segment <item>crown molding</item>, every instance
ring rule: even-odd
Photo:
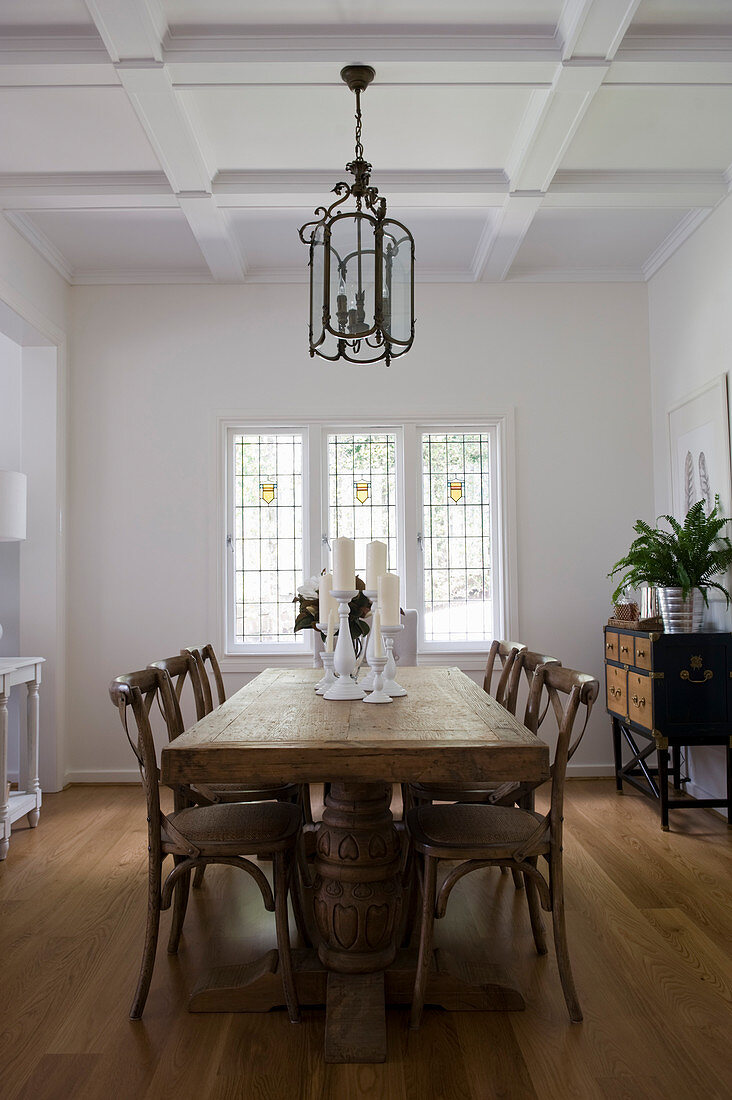
[[[72,282],[73,276],[73,269],[63,254],[26,214],[16,211],[5,211],[4,215],[7,220],[46,261],[63,277],[66,282]]]
[[[86,271],[81,270],[76,272],[70,280],[72,286],[106,285],[213,284],[217,282],[209,271],[202,270],[185,272],[160,270]]]
[[[697,229],[710,213],[710,209],[693,209],[686,214],[648,258],[642,266],[643,275],[646,280],[650,279]]]
[[[506,276],[505,282],[536,283],[633,283],[644,282],[644,276],[642,271],[635,269],[618,269],[614,270],[596,269],[558,269],[554,270],[520,271],[512,272]]]
[[[19,192],[34,194],[52,193],[95,194],[111,193],[116,194],[174,194],[163,171],[146,171],[142,172],[51,172],[25,173],[0,173],[0,193]]]

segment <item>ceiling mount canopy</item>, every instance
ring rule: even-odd
[[[387,364],[410,349],[414,336],[414,240],[404,224],[387,216],[386,200],[370,182],[371,164],[366,161],[361,141],[362,121],[360,98],[376,75],[372,66],[356,64],[344,67],[339,75],[356,97],[355,157],[345,168],[354,175],[353,183],[340,182],[332,189],[338,197],[330,206],[315,209],[316,220],[305,224],[299,231],[300,239],[310,247],[310,300],[309,353],[334,361],[342,358],[354,363],[369,363],[385,360]],[[355,210],[341,209],[350,197],[355,203]]]

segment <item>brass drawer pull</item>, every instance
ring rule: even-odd
[[[606,648],[609,652],[615,648],[615,643],[611,642],[607,642],[606,644]]]
[[[621,689],[615,687],[611,687],[610,692],[611,696],[615,697],[619,697],[621,694]]]
[[[632,701],[635,706],[640,708],[645,706],[646,702],[645,697],[639,699],[637,695],[632,695]]]
[[[680,673],[680,678],[689,682],[690,683],[701,684],[713,678],[713,671],[709,669],[704,670],[702,679],[693,679],[687,669],[683,669]]]
[[[639,649],[637,651],[637,656],[640,657],[645,657],[645,650]]]
[[[623,653],[628,653],[630,649],[626,646],[621,646],[620,648],[620,652]]]

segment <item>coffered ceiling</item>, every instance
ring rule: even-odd
[[[0,210],[71,283],[305,281],[307,254],[296,233],[341,177],[353,147],[353,97],[338,78],[348,61],[374,64],[377,80],[363,96],[365,153],[374,166],[372,180],[415,237],[418,281],[646,280],[726,195],[732,178],[732,0],[437,0],[93,0],[0,0]]]

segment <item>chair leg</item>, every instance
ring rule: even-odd
[[[289,1019],[293,1023],[300,1023],[300,1011],[294,977],[288,922],[288,893],[287,889],[288,881],[289,864],[287,852],[275,852],[273,857],[274,871],[275,918],[279,958],[279,966],[282,978]]]
[[[524,878],[521,872],[515,868],[511,868],[512,873],[514,885],[516,890],[522,890],[524,887]]]
[[[159,861],[151,862],[149,869],[148,892],[148,906],[145,939],[142,962],[137,986],[130,1012],[130,1019],[136,1020],[142,1017],[151,982],[154,966],[160,919],[160,911],[161,889],[160,885],[161,871],[161,865]]]
[[[195,869],[193,880],[193,889],[200,889],[203,883],[206,866],[206,864],[201,864]]]
[[[167,950],[169,954],[177,954],[179,942],[183,927],[188,901],[190,889],[190,872],[181,876],[175,886],[172,918]],[[173,859],[177,864],[185,857],[177,856]]]
[[[436,891],[436,878],[437,860],[426,855],[423,858],[423,875],[422,890],[423,894],[419,952],[416,971],[410,1019],[410,1029],[419,1029],[424,1003],[427,976],[432,963],[432,947]]]
[[[299,786],[298,801],[302,809],[303,815],[303,819],[306,824],[312,824],[313,822],[309,784],[305,783]]]
[[[524,879],[532,932],[537,953],[541,955],[547,955],[546,933],[541,911],[541,907],[536,884],[529,876],[525,874]],[[536,867],[537,859],[531,861]]]
[[[553,929],[558,968],[566,1005],[572,1022],[582,1022],[583,1016],[577,994],[570,963],[567,941],[561,868],[556,875],[552,867],[552,911]]]

